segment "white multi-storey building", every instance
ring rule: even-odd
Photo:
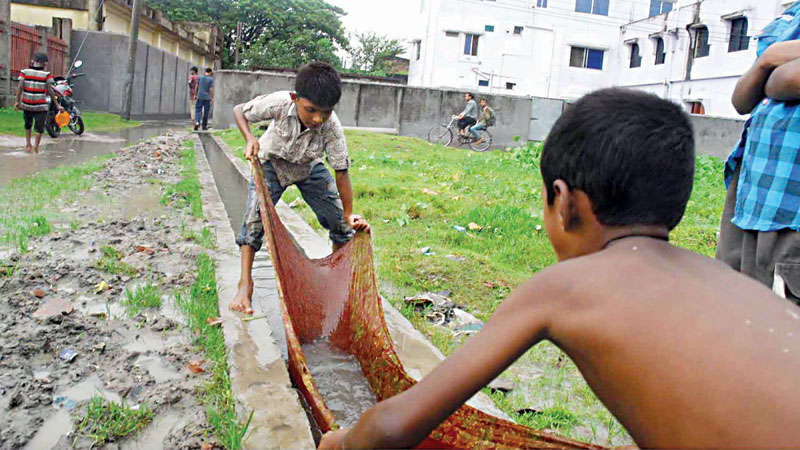
[[[454,88],[479,92],[543,97],[572,100],[601,87],[622,86],[643,89],[685,104],[690,111],[721,116],[737,116],[729,101],[737,78],[751,66],[755,58],[755,45],[751,36],[774,19],[791,1],[769,0],[420,0],[421,31],[410,52],[409,85]]]

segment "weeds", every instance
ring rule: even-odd
[[[98,270],[114,275],[124,275],[132,277],[138,275],[138,270],[135,268],[127,264],[120,261],[124,256],[123,253],[110,246],[104,246],[100,248],[101,253],[101,257],[94,262],[93,266]]]
[[[182,168],[180,173],[182,180],[173,185],[167,186],[166,190],[160,202],[166,205],[172,204],[176,204],[182,207],[188,207],[192,215],[196,217],[203,217],[199,182],[194,145],[192,139],[184,142],[185,146],[180,152],[180,163]]]
[[[95,395],[90,400],[86,415],[76,423],[77,434],[87,436],[94,440],[94,446],[98,447],[107,442],[114,441],[134,433],[142,429],[152,421],[154,414],[145,403],[136,407],[129,407],[126,402],[117,403],[107,400],[101,396]]]
[[[189,297],[177,293],[176,302],[186,314],[189,328],[196,334],[198,344],[204,352],[205,359],[211,362],[212,370],[211,379],[204,388],[202,400],[207,409],[207,418],[218,440],[228,449],[237,450],[241,448],[243,440],[252,418],[252,412],[246,421],[239,420],[231,390],[231,386],[223,333],[219,327],[209,326],[206,319],[219,316],[214,262],[207,254],[199,254],[197,261],[197,277],[190,289]]]
[[[204,247],[208,249],[212,249],[216,248],[215,239],[213,235],[209,229],[204,228],[198,233],[191,229],[185,226],[185,224],[181,224],[180,229],[182,237],[188,240],[193,241]]]
[[[162,303],[162,294],[157,284],[151,282],[138,286],[133,290],[126,288],[126,298],[121,302],[123,306],[126,306],[130,316],[132,316],[145,309],[152,308],[159,308]]]

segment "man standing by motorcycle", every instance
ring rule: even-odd
[[[26,136],[26,152],[33,152],[37,154],[49,108],[47,101],[48,94],[60,112],[63,108],[59,104],[53,87],[54,83],[52,74],[44,69],[49,57],[45,54],[38,51],[33,57],[30,67],[21,71],[18,81],[18,87],[14,106],[15,110],[22,109],[25,124]],[[32,128],[35,132],[35,146],[31,146]]]

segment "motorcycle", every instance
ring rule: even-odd
[[[55,83],[54,88],[58,98],[59,103],[70,116],[70,120],[68,127],[77,135],[81,135],[85,129],[81,112],[77,106],[73,94],[73,86],[71,83],[74,78],[85,75],[84,73],[73,73],[66,78],[58,76],[54,78]],[[53,138],[58,137],[61,133],[61,129],[55,120],[57,109],[48,95],[49,110],[45,127],[49,135]],[[81,67],[83,61],[76,61],[74,65],[75,69]]]

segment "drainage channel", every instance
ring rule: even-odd
[[[230,228],[226,231],[232,241],[233,232],[241,228],[241,220],[249,186],[250,170],[247,163],[233,155],[230,149],[217,137],[208,133],[199,133],[198,138],[201,143],[223,203]],[[398,355],[409,375],[418,380],[431,371],[445,358],[405,317],[384,299],[383,304],[385,318]],[[255,292],[253,302],[256,316],[263,314],[270,330],[269,334],[274,340],[285,360],[286,356],[285,335],[280,313],[273,269],[266,251],[257,252],[257,263],[254,267]],[[317,387],[322,388],[321,384],[330,385],[332,395],[346,388],[355,392],[355,397],[346,399],[332,397],[331,402],[323,391],[322,395],[329,407],[341,404],[336,409],[348,409],[348,403],[358,404],[361,411],[370,405],[369,395],[351,387],[359,385],[348,360],[323,346],[312,344],[314,357],[322,361],[335,376],[343,374],[348,380],[343,384],[331,378],[316,380]],[[321,258],[330,253],[330,245],[282,201],[275,206],[282,221],[300,247],[312,258]],[[467,404],[498,417],[509,419],[484,393],[477,393]],[[340,411],[343,422],[352,422],[357,415],[352,411]],[[312,368],[313,376],[326,376],[324,367]],[[220,294],[220,309],[227,309],[228,298]],[[237,278],[239,267],[236,263],[234,272]],[[317,438],[319,430],[312,430]],[[249,323],[263,322],[257,319]],[[259,445],[251,439],[252,445]],[[238,248],[234,252],[238,257]]]

